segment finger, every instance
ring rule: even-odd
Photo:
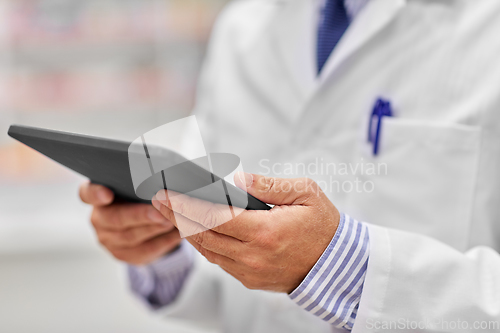
[[[170,220],[177,219],[176,223],[183,236],[187,236],[210,229],[218,233],[224,234],[246,242],[256,230],[260,228],[261,220],[244,218],[244,215],[252,215],[241,208],[226,205],[216,204],[185,195],[162,190],[153,198],[153,205],[162,212],[165,217]],[[182,216],[204,227],[200,228],[186,221]],[[186,225],[186,231],[182,229]],[[167,209],[161,207],[166,207]]]
[[[101,185],[94,184],[87,182],[81,185],[79,189],[79,195],[82,201],[85,203],[96,206],[104,206],[108,205],[112,203],[114,199],[114,193],[109,189]]]
[[[170,232],[161,235],[137,246],[133,248],[123,248],[110,250],[111,252],[117,259],[136,265],[146,265],[156,260],[162,256],[170,252],[180,244],[180,238],[178,230],[176,228]]]
[[[147,204],[138,204],[120,203],[94,209],[91,219],[93,224],[96,228],[100,228],[114,230],[123,230],[133,227],[144,226],[150,224],[159,224],[170,225],[171,223],[152,206]]]
[[[195,222],[180,214],[177,214],[170,209],[166,206],[161,204],[155,197],[152,201],[153,202],[153,206],[161,212],[161,214],[174,224],[180,232],[181,239],[189,236],[207,231],[207,228],[200,224]]]
[[[175,228],[173,224],[168,225],[151,225],[132,228],[121,231],[115,231],[102,229],[98,233],[98,238],[101,244],[102,244],[109,248],[128,248],[135,247],[143,243],[160,235],[171,231]]]
[[[232,219],[233,215],[228,205],[217,204],[170,191],[161,190],[157,193],[156,198],[161,203],[175,212],[184,216],[189,219],[202,225],[209,229],[228,221]]]
[[[322,193],[320,187],[312,180],[308,178],[302,178],[290,179],[270,177],[246,173],[237,173],[234,178],[235,182],[237,186],[244,189],[250,194],[260,200],[270,204],[279,205],[294,205],[305,204],[315,195],[317,196]]]
[[[210,262],[219,266],[224,269],[227,269],[234,270],[237,265],[237,263],[232,259],[216,253],[206,249],[201,246],[193,240],[188,239],[188,240],[194,248]]]
[[[245,243],[239,240],[232,237],[215,232],[211,230],[207,230],[207,231],[193,235],[187,238],[189,242],[192,241],[199,245],[206,250],[216,253],[235,260],[238,258],[241,253],[245,251]]]
[[[182,215],[190,220],[198,223],[207,228],[212,228],[220,224],[228,221],[232,219],[232,215],[230,210],[227,205],[221,205],[213,203],[170,191],[160,190],[155,197],[160,203],[174,212],[176,217]]]

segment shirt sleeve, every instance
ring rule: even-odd
[[[167,305],[174,301],[182,287],[193,266],[194,256],[193,249],[184,239],[179,248],[174,252],[146,266],[128,266],[128,274],[131,288],[134,294],[138,296],[147,306],[157,309]]]
[[[341,218],[335,235],[325,251],[303,281],[289,296],[300,307],[326,321],[336,327],[351,330],[355,321],[366,273],[369,255],[369,237],[367,225],[357,221],[342,213]]]

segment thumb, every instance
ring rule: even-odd
[[[270,177],[240,172],[235,175],[234,179],[237,186],[263,202],[275,205],[292,205],[307,204],[307,201],[313,196],[318,196],[321,190],[317,184],[312,180],[308,178],[299,178],[291,179]]]

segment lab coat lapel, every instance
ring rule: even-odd
[[[317,13],[317,0],[289,0],[282,3],[282,9],[275,19],[274,24],[270,31],[273,40],[277,48],[277,55],[282,61],[293,83],[300,92],[305,101],[316,86],[316,81],[315,60],[314,62],[316,44],[315,40]]]
[[[274,7],[268,18],[259,23],[262,27],[255,29],[258,38],[254,38],[248,43],[241,47],[237,47],[239,53],[238,58],[239,68],[246,79],[246,90],[253,90],[254,96],[259,96],[259,100],[265,103],[261,106],[285,123],[293,124],[302,113],[305,103],[309,100],[310,94],[315,86],[315,78],[312,68],[313,64],[312,60],[314,47],[306,44],[312,42],[308,33],[312,33],[311,23],[315,0],[277,0],[272,3]]]
[[[307,141],[309,137],[314,137],[318,127],[322,121],[323,118],[328,116],[322,112],[330,112],[329,109],[324,107],[324,99],[331,97],[329,93],[324,90],[332,84],[335,78],[335,74],[343,62],[359,50],[384,27],[389,23],[406,4],[406,0],[370,0],[353,21],[327,61],[319,78],[316,85],[303,109],[301,116],[295,124],[295,140],[301,139]],[[342,119],[338,121],[339,127],[349,122],[346,118],[346,114],[341,114]],[[357,114],[350,113],[350,117],[357,117]]]
[[[332,75],[347,58],[358,50],[394,18],[399,11],[405,6],[407,0],[370,0],[353,21],[327,61],[323,70],[319,78],[319,84],[318,89]]]

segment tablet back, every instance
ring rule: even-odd
[[[129,161],[130,142],[121,141],[78,134],[18,125],[12,125],[7,132],[10,136],[43,154],[55,161],[87,177],[94,183],[103,185],[111,189],[118,199],[134,202],[147,203],[151,202],[150,198],[159,190],[165,187],[164,177],[169,178],[169,189],[177,192],[190,194],[204,200],[224,204],[229,200],[232,205],[247,209],[260,210],[269,210],[269,206],[238,188],[222,180],[224,186],[220,193],[214,193],[218,187],[208,186],[211,182],[220,181],[216,169],[222,172],[224,177],[228,169],[227,161],[234,163],[226,154],[213,154],[212,161],[215,175],[204,169],[197,164],[186,160],[181,156],[173,151],[162,149],[153,149],[150,153],[160,159],[185,161],[152,176],[135,190],[132,179]]]
[[[129,143],[120,141],[89,136],[85,135],[31,127],[26,126],[12,125],[9,129],[8,135],[34,149],[55,161],[89,178],[93,183],[105,185],[113,191],[117,197],[128,201],[139,202],[149,202],[139,198],[135,194],[131,178],[128,160],[128,149]]]

